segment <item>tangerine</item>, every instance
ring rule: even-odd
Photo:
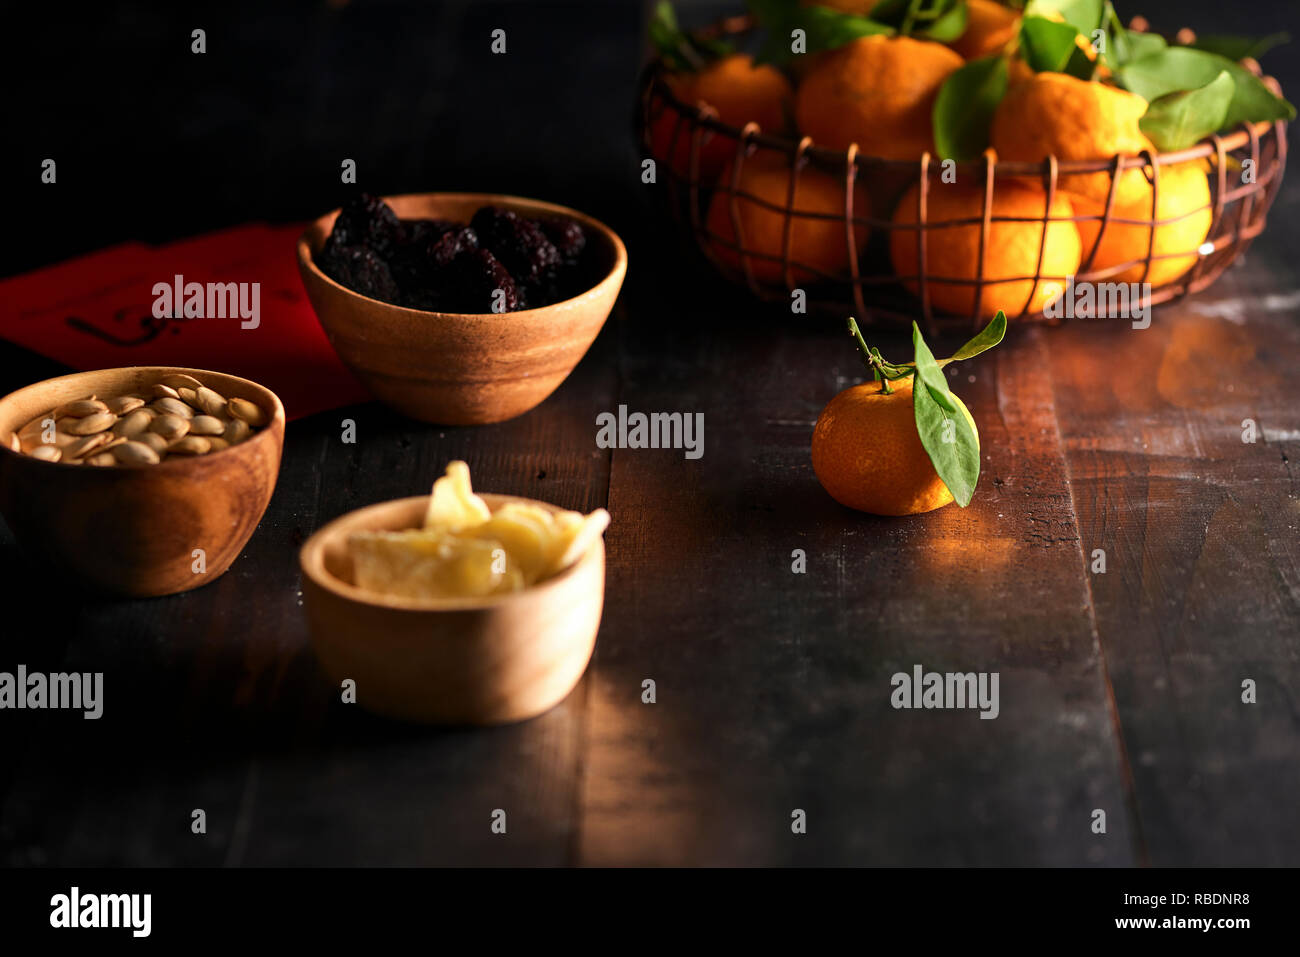
[[[740,270],[743,256],[730,244],[742,247],[756,281],[768,284],[784,283],[783,259],[786,225],[790,223],[789,259],[807,268],[791,267],[793,281],[815,281],[845,273],[851,260],[845,225],[846,190],[842,179],[811,166],[797,171],[791,215],[787,210],[793,168],[782,155],[762,153],[743,162],[736,188],[735,199],[735,221],[732,216],[731,169],[725,171],[711,200],[706,221],[715,254],[724,263]],[[870,198],[860,184],[854,185],[853,219],[867,216]],[[866,224],[854,224],[855,249],[860,253],[869,233]],[[741,232],[737,239],[736,222]]]
[[[839,392],[824,408],[814,428],[811,450],[814,472],[825,490],[841,505],[878,515],[899,516],[928,512],[953,502],[953,495],[939,477],[919,437],[912,403],[913,381],[911,376],[889,382],[892,392],[882,392],[880,382],[861,383]],[[954,393],[952,397],[972,425],[978,443],[978,432],[968,409]]]
[[[854,142],[865,155],[909,161],[934,148],[931,115],[934,101],[943,83],[964,62],[958,53],[940,44],[906,37],[874,35],[859,38],[826,54],[808,70],[795,95],[795,114],[798,128],[820,146],[842,151]]]
[[[720,122],[741,129],[752,120],[765,132],[778,134],[787,130],[789,105],[794,93],[789,81],[778,69],[768,65],[755,66],[751,56],[735,53],[716,60],[697,73],[670,74],[666,82],[677,98],[690,105],[705,104],[715,110]],[[662,109],[651,121],[650,140],[652,156],[659,162],[666,162],[679,177],[689,176],[692,133],[691,120],[664,104]],[[699,155],[699,183],[710,184],[730,162],[736,151],[737,141],[702,127]]]
[[[1039,311],[1060,294],[1067,276],[1075,274],[1080,263],[1081,245],[1070,198],[1060,192],[1054,196],[1045,233],[1041,220],[1047,205],[1043,189],[1013,179],[996,182],[990,216],[1014,218],[1003,222],[992,219],[983,253],[983,285],[978,315],[991,318],[1000,309],[1010,316]],[[928,192],[924,237],[928,295],[935,308],[959,315],[970,315],[975,305],[975,281],[980,275],[980,234],[985,190],[971,186],[936,183]],[[890,235],[890,250],[894,271],[900,276],[920,275],[916,229],[894,228]],[[893,217],[895,227],[917,224],[919,185],[913,185],[898,204]],[[919,294],[918,280],[905,280],[906,287]],[[1039,246],[1044,245],[1039,272]],[[947,279],[963,282],[929,281]]]

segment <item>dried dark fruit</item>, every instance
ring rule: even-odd
[[[560,253],[548,238],[538,222],[521,217],[511,210],[489,206],[477,210],[470,224],[478,233],[481,245],[489,250],[508,270],[524,290],[543,293],[552,280],[561,261]]]
[[[557,249],[564,264],[571,266],[577,263],[586,247],[587,239],[585,231],[579,223],[573,220],[539,220],[543,231]]]
[[[428,256],[435,267],[440,268],[448,266],[464,252],[476,250],[480,246],[478,234],[471,228],[465,227],[445,232],[438,240],[431,244],[428,250]]]
[[[459,224],[444,220],[424,219],[401,221],[404,233],[404,245],[425,247],[446,232],[459,228]]]
[[[399,301],[400,291],[387,264],[371,249],[358,246],[336,246],[332,250],[328,261],[321,263],[324,271],[341,284],[357,292],[375,299],[395,303]]]
[[[579,222],[563,219],[532,220],[500,207],[484,207],[476,212],[469,226],[435,219],[400,220],[381,199],[362,193],[344,206],[317,260],[322,270],[342,284],[367,296],[412,308],[431,311],[478,313],[521,310],[573,297],[593,285],[591,257],[584,255],[588,237]]]
[[[473,249],[460,254],[444,271],[448,281],[449,300],[445,310],[470,313],[512,312],[524,307],[524,301],[517,283],[504,266],[487,249]]]
[[[345,203],[335,223],[333,233],[338,235],[339,242],[346,246],[363,246],[375,252],[383,259],[388,259],[404,241],[403,225],[396,214],[382,199],[366,193],[362,193]]]

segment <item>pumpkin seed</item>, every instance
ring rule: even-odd
[[[113,430],[118,435],[131,438],[146,430],[155,418],[155,414],[152,410],[145,408],[138,408],[123,417],[114,425]]]
[[[173,415],[188,419],[194,417],[194,410],[178,398],[164,397],[155,400],[150,407],[162,413]]]
[[[230,444],[223,438],[219,436],[209,438],[210,448],[210,452],[215,452],[223,450],[230,447]]]
[[[197,392],[194,389],[185,387],[177,388],[178,397],[188,405],[194,408],[198,408]]]
[[[100,467],[117,465],[117,459],[110,453],[104,453],[102,454],[97,454],[86,460],[86,464]]]
[[[116,447],[113,451],[116,461],[124,465],[135,466],[158,464],[161,460],[159,452],[142,441],[128,441]]]
[[[131,395],[125,395],[105,400],[108,410],[120,416],[125,415],[138,409],[145,405],[145,400],[139,396]]]
[[[52,416],[57,419],[65,417],[80,418],[91,416],[95,414],[110,411],[105,403],[93,398],[88,398],[67,403],[54,410]]]
[[[178,390],[182,388],[187,388],[193,390],[197,390],[201,385],[200,381],[186,374],[178,373],[174,373],[162,376],[161,383],[171,388]]]
[[[110,412],[105,411],[94,413],[82,418],[73,419],[62,424],[63,430],[73,435],[82,436],[102,432],[108,429],[117,422],[117,416]]]
[[[215,391],[206,387],[200,387],[197,391],[198,406],[207,414],[211,416],[223,416],[226,412],[226,399]]]
[[[219,436],[223,434],[227,425],[221,420],[211,415],[197,415],[190,423],[190,434],[202,436]]]
[[[151,386],[150,393],[155,399],[160,398],[168,398],[179,399],[178,391],[170,386],[160,382]]]
[[[79,439],[63,449],[63,456],[65,460],[78,459],[98,449],[112,439],[109,433],[97,433]]]
[[[261,407],[250,401],[233,396],[227,403],[227,412],[231,417],[243,420],[252,426],[261,426],[267,422],[267,415]]]
[[[183,437],[188,433],[190,426],[189,420],[180,416],[168,414],[164,414],[159,416],[150,423],[149,430],[162,436],[169,444]]]
[[[62,451],[54,445],[42,445],[35,448],[29,453],[31,457],[50,462],[58,462],[62,456]]]
[[[172,443],[168,446],[168,452],[189,455],[203,455],[211,449],[211,443],[207,438],[196,436],[187,436]]]
[[[234,418],[227,424],[222,436],[225,441],[231,445],[239,444],[248,438],[251,434],[251,428],[247,422],[238,418]]]
[[[147,446],[160,455],[167,449],[168,441],[164,436],[156,432],[145,432],[136,437],[134,441]]]

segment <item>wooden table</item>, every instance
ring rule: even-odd
[[[359,155],[363,177],[379,192],[455,188],[517,192],[577,205],[610,222],[628,239],[632,269],[619,305],[591,352],[553,398],[519,420],[484,428],[440,429],[411,422],[369,403],[292,424],[277,492],[249,547],[222,580],[191,594],[143,602],[78,601],[58,580],[32,573],[5,529],[0,537],[7,624],[0,668],[105,671],[106,717],[94,723],[29,712],[0,714],[0,862],[8,864],[1300,864],[1300,393],[1300,293],[1294,265],[1300,181],[1293,176],[1247,260],[1201,297],[1158,309],[1149,330],[1114,322],[1019,329],[952,380],[978,420],[986,459],[974,503],[911,519],[880,519],[840,509],[814,480],[807,448],[821,406],[863,372],[838,323],[795,323],[714,282],[665,233],[641,185],[629,127],[644,15],[638,4],[583,4],[310,6],[298,20],[254,6],[212,22],[204,75],[175,53],[164,85],[141,58],[186,20],[164,12],[146,28],[105,16],[67,59],[93,73],[110,51],[123,68],[80,92],[115,115],[82,106],[85,142],[126,129],[111,156],[65,142],[89,163],[54,200],[19,187],[20,214],[94,200],[101,215],[74,235],[41,218],[14,261],[20,269],[135,236],[166,239],[252,218],[303,219],[338,201],[337,157]],[[468,460],[479,488],[612,512],[605,614],[593,663],[573,695],[546,716],[509,728],[445,731],[388,724],[341,703],[311,656],[301,605],[296,549],[322,523],[364,504],[419,493],[454,458]],[[1000,673],[1000,716],[891,708],[891,674],[925,670]],[[628,409],[705,414],[705,454],[596,448],[596,415]],[[18,123],[55,137],[74,96],[72,82],[34,102]],[[62,370],[8,345],[0,353],[4,391]],[[155,122],[175,134],[165,155],[131,138]],[[1201,24],[1169,2],[1148,4],[1157,25]],[[1286,26],[1280,2],[1256,11],[1258,33]],[[506,25],[512,53],[492,59],[486,36]],[[909,355],[902,335],[872,333],[887,355]],[[1267,62],[1288,86],[1300,89],[1286,53]],[[341,443],[341,419],[357,421],[358,444]],[[206,810],[207,834],[190,833],[194,808]],[[491,832],[493,810],[508,812],[507,834]],[[791,833],[793,810],[807,812],[807,834]],[[1242,703],[1243,680],[1257,683],[1258,704]],[[1106,834],[1093,834],[1094,808],[1106,811]],[[644,680],[654,679],[657,702],[642,703]],[[1257,441],[1242,442],[1246,418],[1257,422]],[[119,174],[112,191],[84,179]]]

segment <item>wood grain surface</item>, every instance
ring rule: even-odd
[[[637,67],[643,55],[643,4],[592,3],[303,5],[301,21],[252,6],[224,13],[201,74],[181,55],[160,61],[177,77],[142,101],[175,117],[178,160],[148,177],[133,170],[144,146],[86,168],[52,201],[20,188],[19,210],[99,196],[104,212],[87,235],[66,236],[41,219],[14,270],[130,238],[168,239],[247,219],[306,220],[339,203],[338,157],[358,155],[365,185],[377,192],[492,189],[571,205],[611,224],[629,245],[628,284],[592,350],[551,397],[521,419],[477,428],[435,428],[366,403],[291,424],[276,492],[258,530],[225,577],[189,594],[146,601],[86,601],[32,572],[6,529],[0,529],[0,575],[8,608],[0,670],[104,671],[105,716],[0,712],[0,862],[10,865],[551,865],[694,864],[1041,865],[1300,864],[1300,499],[1299,285],[1291,251],[1300,241],[1300,179],[1286,183],[1263,237],[1208,293],[1158,309],[1148,330],[1117,322],[1014,329],[996,350],[953,370],[951,381],[980,425],[984,468],[973,504],[908,519],[880,519],[839,508],[815,482],[807,450],[821,406],[864,372],[839,322],[792,317],[723,287],[663,229],[639,173],[630,128]],[[306,536],[345,511],[421,492],[455,458],[468,461],[477,487],[582,510],[608,507],[606,607],[593,661],[578,688],[551,713],[521,724],[479,731],[433,730],[383,721],[341,703],[310,653],[296,555]],[[891,708],[891,674],[925,670],[1000,673],[1000,716]],[[704,451],[598,449],[595,416],[624,404],[632,411],[704,413]],[[97,35],[127,64],[181,23],[165,12],[145,31],[105,14]],[[71,96],[57,87],[17,116],[29,140],[57,142]],[[0,390],[65,371],[17,348],[0,345]],[[1165,0],[1145,5],[1153,25],[1205,27],[1214,17]],[[138,64],[103,80],[104,105],[150,88]],[[1251,33],[1286,27],[1284,3],[1252,8]],[[498,24],[508,29],[512,53],[492,61],[485,38]],[[1300,73],[1284,52],[1264,64],[1299,91]],[[894,359],[910,355],[905,335],[867,334]],[[699,23],[730,5],[686,3],[682,18]],[[112,196],[82,181],[119,172]],[[248,151],[240,170],[207,147]],[[207,812],[207,833],[191,833],[193,809]],[[342,443],[343,419],[356,421],[357,444]],[[807,834],[791,833],[794,810],[807,812]],[[1256,682],[1258,703],[1242,704],[1243,680]],[[508,814],[507,834],[490,830],[495,809]],[[88,115],[87,143],[109,122]],[[1095,809],[1106,811],[1106,834],[1091,831]],[[1257,423],[1257,442],[1243,442],[1244,419]]]

